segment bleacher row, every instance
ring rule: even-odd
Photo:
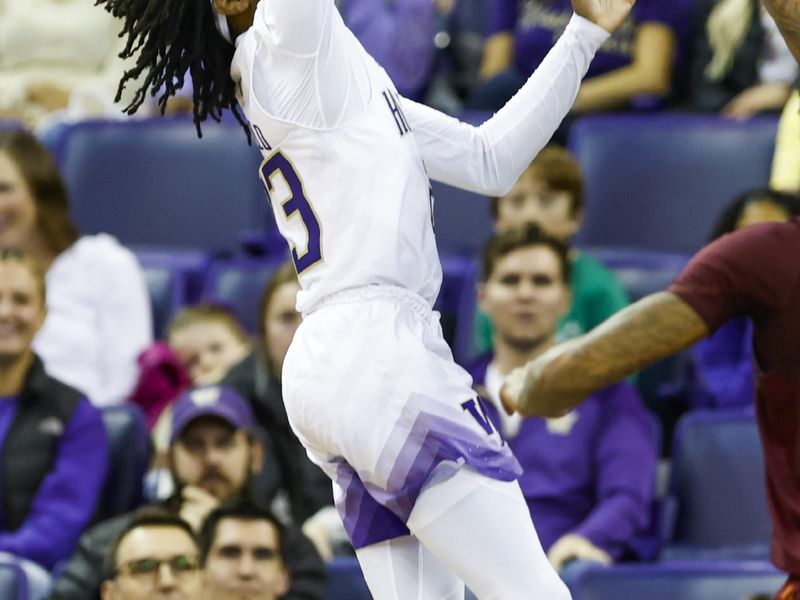
[[[68,185],[74,219],[85,233],[109,232],[134,249],[146,272],[158,336],[180,306],[206,298],[230,306],[250,331],[255,331],[258,299],[269,275],[288,255],[277,234],[257,171],[261,159],[256,149],[246,145],[238,124],[206,124],[202,140],[197,140],[194,125],[181,118],[137,121],[76,123],[47,134]],[[767,183],[777,121],[769,117],[737,122],[710,117],[662,114],[645,116],[614,115],[591,117],[576,123],[569,144],[583,167],[586,184],[586,222],[577,243],[617,273],[633,300],[665,287],[704,242],[719,211],[738,192]],[[575,600],[643,598],[722,600],[777,590],[783,577],[767,562],[770,527],[764,497],[762,455],[752,414],[718,412],[686,414],[675,432],[669,493],[658,502],[655,535],[665,546],[654,563],[588,571],[576,584]],[[445,277],[437,306],[457,360],[466,361],[474,354],[472,327],[477,254],[492,230],[485,198],[436,184],[436,227]],[[104,419],[112,437],[112,478],[103,494],[99,515],[104,517],[126,511],[142,501],[141,482],[149,452],[143,419],[133,407],[104,410]],[[370,598],[355,561],[338,558],[330,564],[330,600]],[[25,598],[24,582],[18,582],[12,565],[0,567],[0,598]],[[655,388],[673,384],[661,372]],[[486,115],[467,115],[468,120],[479,123]]]
[[[592,569],[578,577],[574,592],[575,600],[630,600],[644,598],[655,600],[745,600],[747,593],[776,592],[785,576],[768,563],[770,524],[764,497],[763,456],[753,415],[749,412],[695,411],[683,416],[675,435],[671,476],[667,493],[656,502],[653,546],[655,562]],[[145,420],[136,406],[128,405],[103,409],[103,419],[109,435],[111,456],[110,477],[102,493],[97,518],[104,519],[129,511],[142,503],[143,478],[151,455]],[[340,557],[329,562],[328,600],[358,600],[371,598],[355,558]],[[0,598],[7,600],[28,600],[25,579],[15,565],[0,562]]]

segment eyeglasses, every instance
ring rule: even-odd
[[[136,578],[154,577],[159,571],[161,566],[165,564],[169,566],[174,575],[178,577],[188,575],[197,572],[199,568],[199,560],[197,556],[187,555],[176,555],[172,557],[163,559],[151,558],[150,557],[126,562],[116,569],[116,573],[130,576]]]

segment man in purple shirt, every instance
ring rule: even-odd
[[[83,395],[46,374],[41,362],[31,350],[31,341],[43,323],[46,312],[44,278],[32,258],[14,251],[0,250],[0,449],[0,560],[30,561],[48,569],[70,555],[80,535],[92,516],[105,479],[108,459],[107,438],[100,413]],[[29,564],[23,564],[32,578],[36,570]]]
[[[635,556],[634,542],[648,526],[650,506],[653,499],[657,457],[652,423],[632,385],[622,383],[603,388],[576,409],[556,419],[509,417],[500,409],[499,392],[507,374],[553,347],[559,321],[570,305],[568,246],[542,233],[535,225],[525,225],[497,236],[488,245],[483,258],[483,278],[478,290],[479,302],[494,324],[494,353],[479,359],[472,369],[473,378],[487,404],[488,414],[524,468],[519,481],[547,556],[559,571],[574,558],[608,565],[622,558]]]
[[[685,0],[638,0],[629,17],[597,53],[574,105],[573,112],[584,113],[624,107],[632,102],[650,107],[653,98],[666,98],[672,90],[674,63],[680,60],[680,42],[688,30],[690,4]],[[563,32],[571,13],[570,0],[491,0],[491,17],[480,77],[486,82],[475,90],[468,103],[470,108],[482,110],[497,110],[536,69]]]
[[[403,96],[412,99],[420,99],[432,73],[436,49],[434,42],[438,17],[436,0],[340,0],[340,11],[346,23],[365,48],[387,72]]]

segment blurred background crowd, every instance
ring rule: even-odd
[[[230,581],[257,580],[265,598],[352,600],[368,596],[336,510],[328,479],[308,459],[290,429],[281,398],[281,364],[301,318],[293,306],[299,284],[256,174],[261,157],[234,121],[206,125],[197,140],[189,95],[170,99],[163,118],[155,102],[129,117],[116,86],[124,72],[117,20],[84,0],[0,0],[0,591],[3,599],[143,598],[162,582],[162,565],[140,552],[176,543],[169,572],[186,580],[202,575],[208,598],[224,598]],[[797,63],[758,0],[638,0],[630,19],[601,49],[562,128],[506,196],[487,199],[434,183],[436,230],[445,278],[436,308],[456,360],[472,373],[477,390],[525,468],[521,483],[546,552],[579,600],[627,589],[637,598],[636,585],[690,585],[705,578],[721,588],[719,598],[747,598],[775,592],[785,577],[769,564],[769,534],[761,451],[754,417],[751,333],[746,320],[731,322],[705,341],[602,392],[560,419],[514,419],[498,410],[499,390],[507,373],[550,344],[587,332],[628,304],[667,286],[703,244],[748,225],[800,216],[800,99]],[[406,96],[478,126],[506,103],[544,58],[571,18],[570,0],[336,0],[345,21]],[[258,521],[272,546],[254,549],[244,543]],[[259,573],[234,573],[249,550]],[[138,590],[126,591],[127,579],[149,582]]]

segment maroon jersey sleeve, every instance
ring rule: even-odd
[[[730,319],[738,316],[753,315],[761,311],[778,310],[784,308],[791,295],[793,282],[797,282],[800,269],[800,220],[796,219],[788,223],[756,225],[722,237],[705,248],[694,257],[669,289],[697,312],[712,332]]]

